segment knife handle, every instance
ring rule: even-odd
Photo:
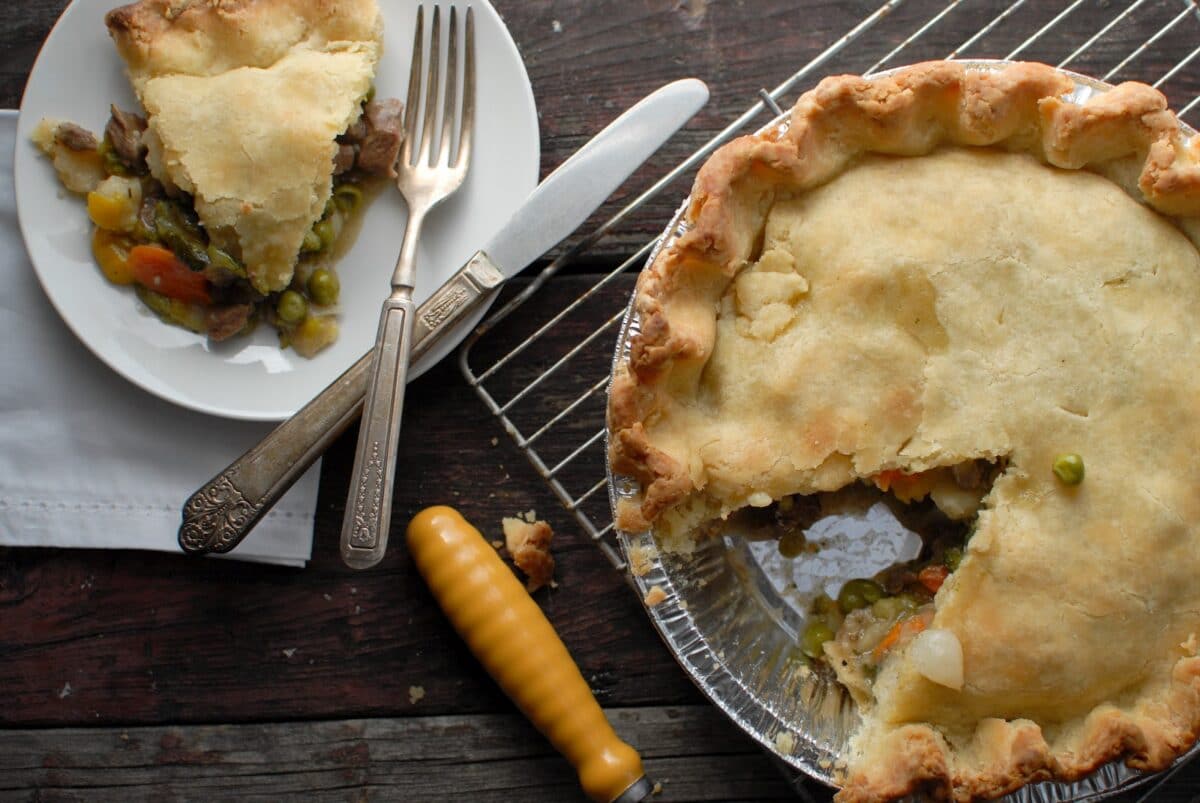
[[[360,414],[372,365],[373,352],[367,353],[305,406],[194,493],[185,503],[178,538],[182,550],[190,554],[223,553],[233,550],[294,483]],[[420,359],[444,333],[471,314],[503,281],[504,277],[483,252],[478,252],[417,309],[414,322],[412,360]]]
[[[638,753],[616,735],[562,641],[533,599],[475,527],[451,507],[437,506],[420,511],[407,528],[407,545],[416,566],[451,623],[481,663],[523,713],[575,767],[586,795],[599,803],[641,801],[650,790]]]

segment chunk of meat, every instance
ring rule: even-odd
[[[142,141],[142,134],[147,126],[146,120],[135,113],[123,111],[114,105],[110,105],[110,118],[105,128],[105,135],[117,156],[129,167],[137,167],[143,160],[147,148]]]
[[[366,105],[361,119],[365,120],[369,131],[377,131],[388,130],[403,135],[403,102],[396,98],[373,100]]]
[[[507,549],[516,565],[527,577],[527,590],[531,593],[552,582],[555,564],[549,548],[554,533],[546,521],[529,521],[519,518],[503,518],[502,523]]]
[[[95,151],[99,144],[95,135],[90,131],[76,124],[68,122],[58,123],[54,133],[55,142],[72,151]]]
[[[389,98],[381,100],[375,100],[365,106],[363,118],[366,122],[368,131],[361,144],[358,157],[358,165],[363,171],[389,177],[396,177],[395,164],[404,135],[403,120],[403,103],[397,99]]]
[[[365,138],[368,132],[368,127],[364,118],[360,116],[356,121],[349,126],[344,134],[339,138],[339,142],[343,142],[349,144],[358,144]]]
[[[205,318],[206,331],[209,338],[214,341],[221,341],[232,337],[240,332],[246,327],[254,308],[252,304],[233,304],[231,305],[209,307],[206,311]]]
[[[340,143],[334,158],[334,175],[341,175],[354,167],[356,159],[356,150],[354,145],[347,143]]]

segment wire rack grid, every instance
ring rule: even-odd
[[[764,127],[823,75],[841,72],[866,74],[929,59],[991,58],[1035,60],[1091,75],[1106,81],[1139,80],[1161,90],[1185,123],[1199,104],[1200,8],[1195,0],[1073,0],[1051,3],[1040,0],[885,0],[772,89],[757,92],[743,113],[589,234],[552,261],[534,280],[478,328],[458,355],[464,377],[560,501],[610,561],[629,580],[626,565],[616,543],[608,493],[605,415],[606,393],[617,336],[627,309],[634,278],[658,242],[651,239],[610,272],[547,282],[565,266],[581,260],[627,218],[672,187],[680,201],[686,194],[685,180],[718,147],[734,137]],[[537,293],[554,293],[553,303],[535,305],[552,311],[543,321],[516,314]],[[1162,788],[1157,784],[1140,801]]]
[[[574,246],[553,260],[524,290],[482,324],[458,355],[463,375],[565,507],[618,571],[626,566],[611,537],[613,526],[607,491],[604,403],[616,335],[626,310],[632,274],[641,269],[657,241],[648,242],[617,267],[581,288],[549,317],[512,339],[492,334],[565,266],[581,258],[632,214],[684,178],[720,145],[782,113],[780,103],[815,84],[818,78],[833,71],[869,74],[894,66],[932,58],[980,58],[1031,59],[1086,72],[1107,81],[1142,80],[1165,92],[1184,121],[1200,102],[1196,89],[1195,60],[1200,53],[1200,8],[1194,0],[1137,0],[1122,6],[1100,0],[1075,0],[1065,5],[1019,0],[1008,3],[967,0],[933,3],[916,0],[887,0],[774,88],[761,91],[742,114]],[[947,35],[956,17],[978,22],[974,33],[958,42]]]

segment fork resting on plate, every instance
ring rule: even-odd
[[[440,81],[440,7],[433,7],[423,119],[419,133],[424,35],[424,7],[418,9],[405,115],[405,140],[399,158],[397,184],[408,206],[408,220],[401,251],[391,280],[392,291],[382,308],[369,387],[366,395],[340,543],[342,557],[348,566],[362,569],[375,565],[383,556],[387,546],[397,445],[412,341],[415,306],[411,296],[415,279],[417,245],[426,213],[462,186],[470,164],[475,95],[474,14],[470,7],[465,11],[461,113],[457,107],[459,57],[457,11],[452,5],[448,15],[447,77]],[[440,93],[442,110],[440,132],[437,125]]]

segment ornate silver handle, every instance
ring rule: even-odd
[[[364,403],[357,449],[351,477],[351,487],[341,533],[341,554],[346,565],[359,569],[370,568],[383,557],[388,542],[396,452],[406,386],[415,309],[411,297],[411,288],[404,287],[397,290],[385,301],[381,313],[371,377]]]
[[[316,397],[192,495],[185,504],[178,537],[181,548],[188,553],[228,552],[233,549],[319,456],[342,434],[361,412],[374,354],[369,351]],[[415,311],[411,359],[420,359],[444,332],[468,316],[505,278],[482,251],[477,253]]]

